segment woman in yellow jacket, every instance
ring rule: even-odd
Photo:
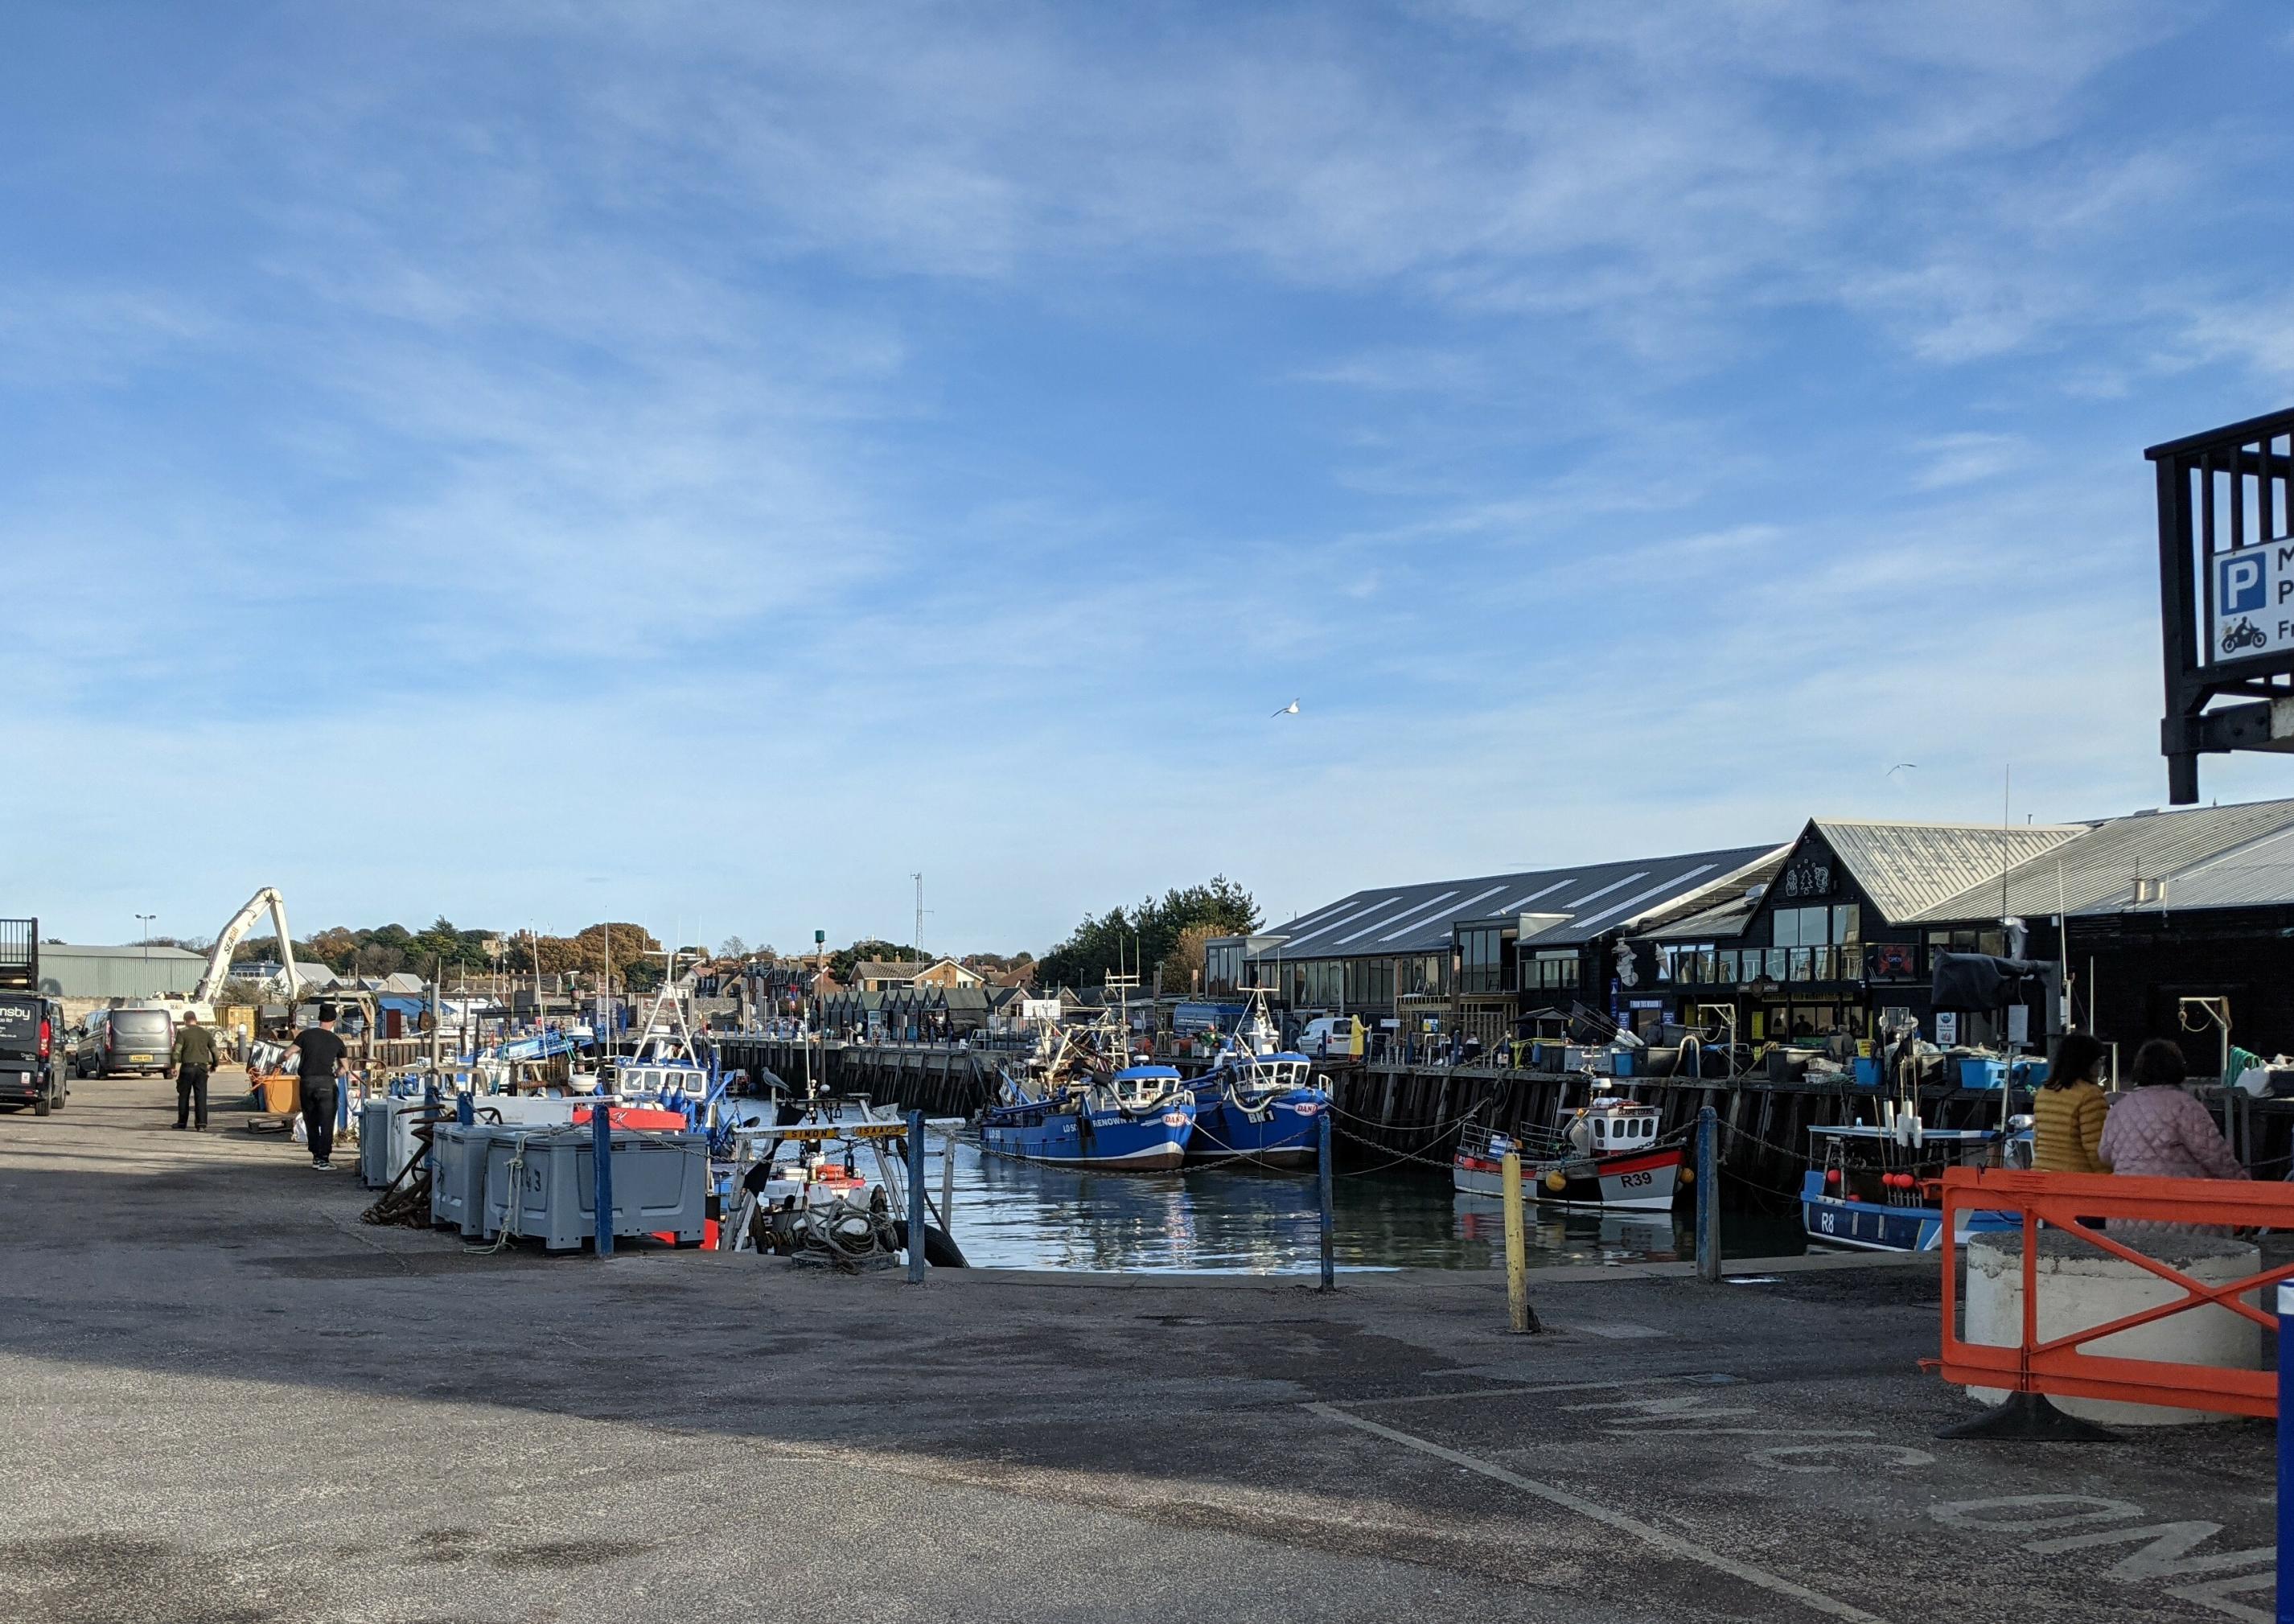
[[[2035,1095],[2033,1169],[2045,1172],[2099,1173],[2110,1171],[2098,1156],[2110,1100],[2097,1081],[2105,1054],[2103,1044],[2090,1035],[2072,1032],[2061,1038],[2046,1079]]]

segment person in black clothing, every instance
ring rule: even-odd
[[[299,1034],[293,1042],[298,1052],[299,1102],[314,1169],[331,1170],[330,1154],[336,1119],[337,1076],[346,1064],[347,1049],[334,1030],[338,1011],[333,1004],[321,1004],[318,1025]]]

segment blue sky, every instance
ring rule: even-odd
[[[2016,820],[2119,813],[2163,800],[2149,443],[2284,405],[2294,390],[2294,20],[2275,4],[1455,4],[1387,6],[12,5],[0,26],[0,535],[18,590],[0,669],[35,776],[8,775],[0,900],[80,939],[212,930],[257,883],[281,884],[301,925],[429,918],[567,930],[606,915],[709,941],[908,935],[912,870],[926,873],[927,946],[1042,949],[1085,911],[1224,870],[1279,917],[1366,884],[1786,838],[1811,813],[1992,819],[2012,762]],[[2209,759],[2210,796],[2294,794],[2294,763]]]

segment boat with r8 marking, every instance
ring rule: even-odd
[[[2028,1118],[2015,1117],[2001,1129],[1934,1129],[1925,1127],[1908,1103],[1900,1112],[1893,1100],[1883,1100],[1882,1123],[1811,1126],[1811,1165],[1804,1174],[1801,1202],[1802,1227],[1810,1242],[1864,1251],[1940,1252],[1944,1243],[1940,1176],[1949,1165],[2030,1166],[2031,1142]],[[1951,1244],[1963,1245],[1971,1235],[2017,1229],[2020,1222],[2006,1213],[1962,1209]]]
[[[1453,1187],[1463,1195],[1502,1197],[1504,1156],[1510,1150],[1520,1155],[1525,1194],[1540,1202],[1563,1206],[1618,1211],[1670,1211],[1681,1183],[1684,1151],[1680,1143],[1659,1143],[1659,1111],[1655,1106],[1622,1099],[1597,1099],[1586,1106],[1564,1112],[1554,1131],[1525,1130],[1517,1138],[1471,1125],[1462,1133],[1453,1160]]]

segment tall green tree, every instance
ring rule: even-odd
[[[1086,915],[1076,929],[1037,963],[1037,986],[1063,985],[1080,988],[1099,985],[1107,973],[1121,970],[1151,977],[1153,969],[1170,957],[1185,932],[1199,927],[1210,936],[1248,934],[1260,923],[1260,914],[1249,892],[1221,873],[1204,883],[1167,890],[1161,898],[1147,897],[1135,907],[1118,906],[1101,915]]]
[[[862,938],[831,955],[829,970],[831,975],[839,984],[850,985],[856,964],[863,962],[915,962],[922,961],[923,955],[915,946],[895,944],[877,938]]]

